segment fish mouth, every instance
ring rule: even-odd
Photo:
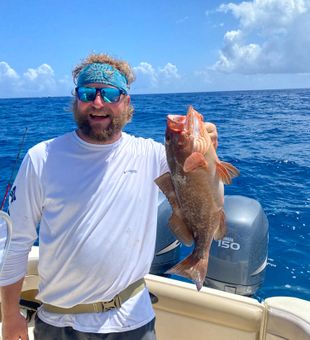
[[[179,133],[183,131],[185,126],[186,118],[186,116],[178,115],[168,115],[167,118],[167,125],[169,129],[170,130],[174,132]]]

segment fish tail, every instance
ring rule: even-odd
[[[166,273],[171,274],[175,274],[191,279],[196,285],[198,292],[202,287],[207,273],[208,261],[208,257],[203,258],[199,259],[195,255],[191,254],[179,263],[167,271]]]

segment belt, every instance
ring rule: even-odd
[[[145,279],[141,279],[128,286],[128,287],[118,294],[111,300],[88,304],[81,304],[74,306],[70,308],[64,308],[44,303],[43,302],[43,307],[46,311],[54,313],[65,314],[91,313],[99,313],[107,311],[116,308],[120,308],[123,303],[131,297],[142,291],[145,286]]]

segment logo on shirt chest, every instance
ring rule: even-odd
[[[125,174],[129,173],[130,174],[134,174],[138,172],[137,170],[133,169],[127,169],[129,170],[124,170],[123,174],[124,173]]]

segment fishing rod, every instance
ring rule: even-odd
[[[28,128],[26,127],[23,135],[19,146],[19,150],[15,159],[15,162],[12,168],[11,175],[8,183],[6,189],[5,194],[3,198],[0,210],[3,210],[7,197],[12,186],[12,183],[14,175],[20,156],[21,152],[23,148]]]

